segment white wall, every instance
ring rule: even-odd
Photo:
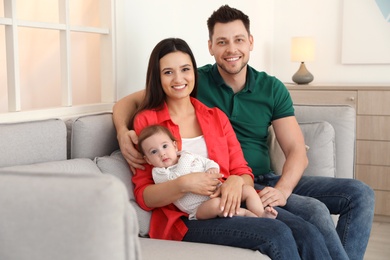
[[[148,60],[153,47],[161,40],[168,37],[178,37],[184,39],[190,46],[196,58],[198,66],[208,63],[214,63],[213,57],[209,55],[207,44],[208,39],[207,20],[214,10],[218,9],[221,5],[226,4],[241,10],[250,16],[252,33],[255,38],[255,49],[251,55],[251,64],[260,70],[270,70],[272,62],[273,18],[273,1],[261,0],[202,0],[192,1],[170,0],[165,1],[155,0],[124,0],[118,1],[117,42],[118,59],[117,68],[117,94],[119,98],[144,87]]]
[[[317,44],[316,60],[307,64],[308,69],[312,72],[315,78],[313,83],[390,83],[390,65],[341,65],[342,23],[343,0],[245,0],[203,0],[191,1],[169,0],[164,1],[156,0],[118,0],[117,41],[118,58],[117,63],[117,93],[118,99],[144,87],[145,75],[150,52],[157,42],[166,37],[180,37],[187,41],[196,56],[198,66],[214,62],[207,49],[208,32],[206,22],[212,12],[224,4],[228,4],[241,10],[251,18],[251,28],[255,41],[255,47],[251,54],[250,64],[257,69],[266,71],[270,74],[276,76],[285,82],[291,82],[291,77],[298,68],[299,64],[290,61],[290,40],[292,36],[315,36]]]
[[[341,63],[342,40],[343,26],[343,0],[274,0],[275,5],[274,10],[275,27],[274,50],[272,69],[273,74],[285,82],[291,82],[291,77],[297,70],[300,64],[290,61],[290,39],[294,36],[313,36],[316,40],[316,60],[305,65],[314,76],[314,83],[390,83],[390,64],[382,65],[346,65]],[[361,28],[353,28],[359,32]],[[360,19],[366,19],[362,14]],[[360,12],[364,14],[364,9]]]

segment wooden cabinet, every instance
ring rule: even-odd
[[[318,84],[314,85],[286,85],[295,104],[346,104],[355,108],[357,113],[356,144],[356,155],[355,178],[361,180],[369,185],[374,189],[376,198],[375,209],[375,214],[376,218],[384,218],[390,221],[390,85],[348,85],[344,84],[322,85]]]
[[[289,88],[290,93],[295,104],[319,104],[323,105],[330,104],[344,104],[352,106],[356,109],[357,91],[342,91],[344,90],[326,91],[322,90],[314,91],[309,90],[305,89],[306,90],[291,89]]]

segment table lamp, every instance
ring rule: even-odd
[[[296,62],[301,62],[300,66],[297,72],[293,75],[292,79],[295,83],[300,84],[307,84],[313,81],[314,77],[307,69],[305,65],[305,61],[313,61],[315,52],[315,43],[313,38],[309,37],[293,37],[291,41],[291,61]]]

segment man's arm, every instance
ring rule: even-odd
[[[285,155],[286,159],[282,172],[281,178],[273,188],[268,187],[262,190],[259,194],[265,206],[269,205],[272,206],[284,206],[288,198],[299,181],[302,176],[304,171],[308,165],[308,161],[304,139],[303,135],[295,117],[291,116],[273,121],[273,128],[274,128],[276,137]]]
[[[145,94],[145,90],[142,90],[131,94],[121,99],[114,105],[113,110],[113,120],[117,133],[117,137],[121,151],[124,157],[127,161],[132,169],[133,173],[135,173],[134,168],[139,168],[143,169],[142,164],[145,162],[140,153],[135,149],[134,144],[138,144],[138,138],[134,131],[129,131],[129,126],[131,119],[144,98]]]

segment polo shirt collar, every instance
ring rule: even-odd
[[[246,81],[244,89],[243,88],[242,92],[248,92],[246,91],[252,92],[254,88],[254,86],[253,82],[255,82],[255,76],[253,72],[251,67],[248,64],[247,66],[247,70]],[[224,81],[218,70],[218,65],[215,63],[212,68],[212,74],[217,86],[223,86],[231,88],[224,82]]]

